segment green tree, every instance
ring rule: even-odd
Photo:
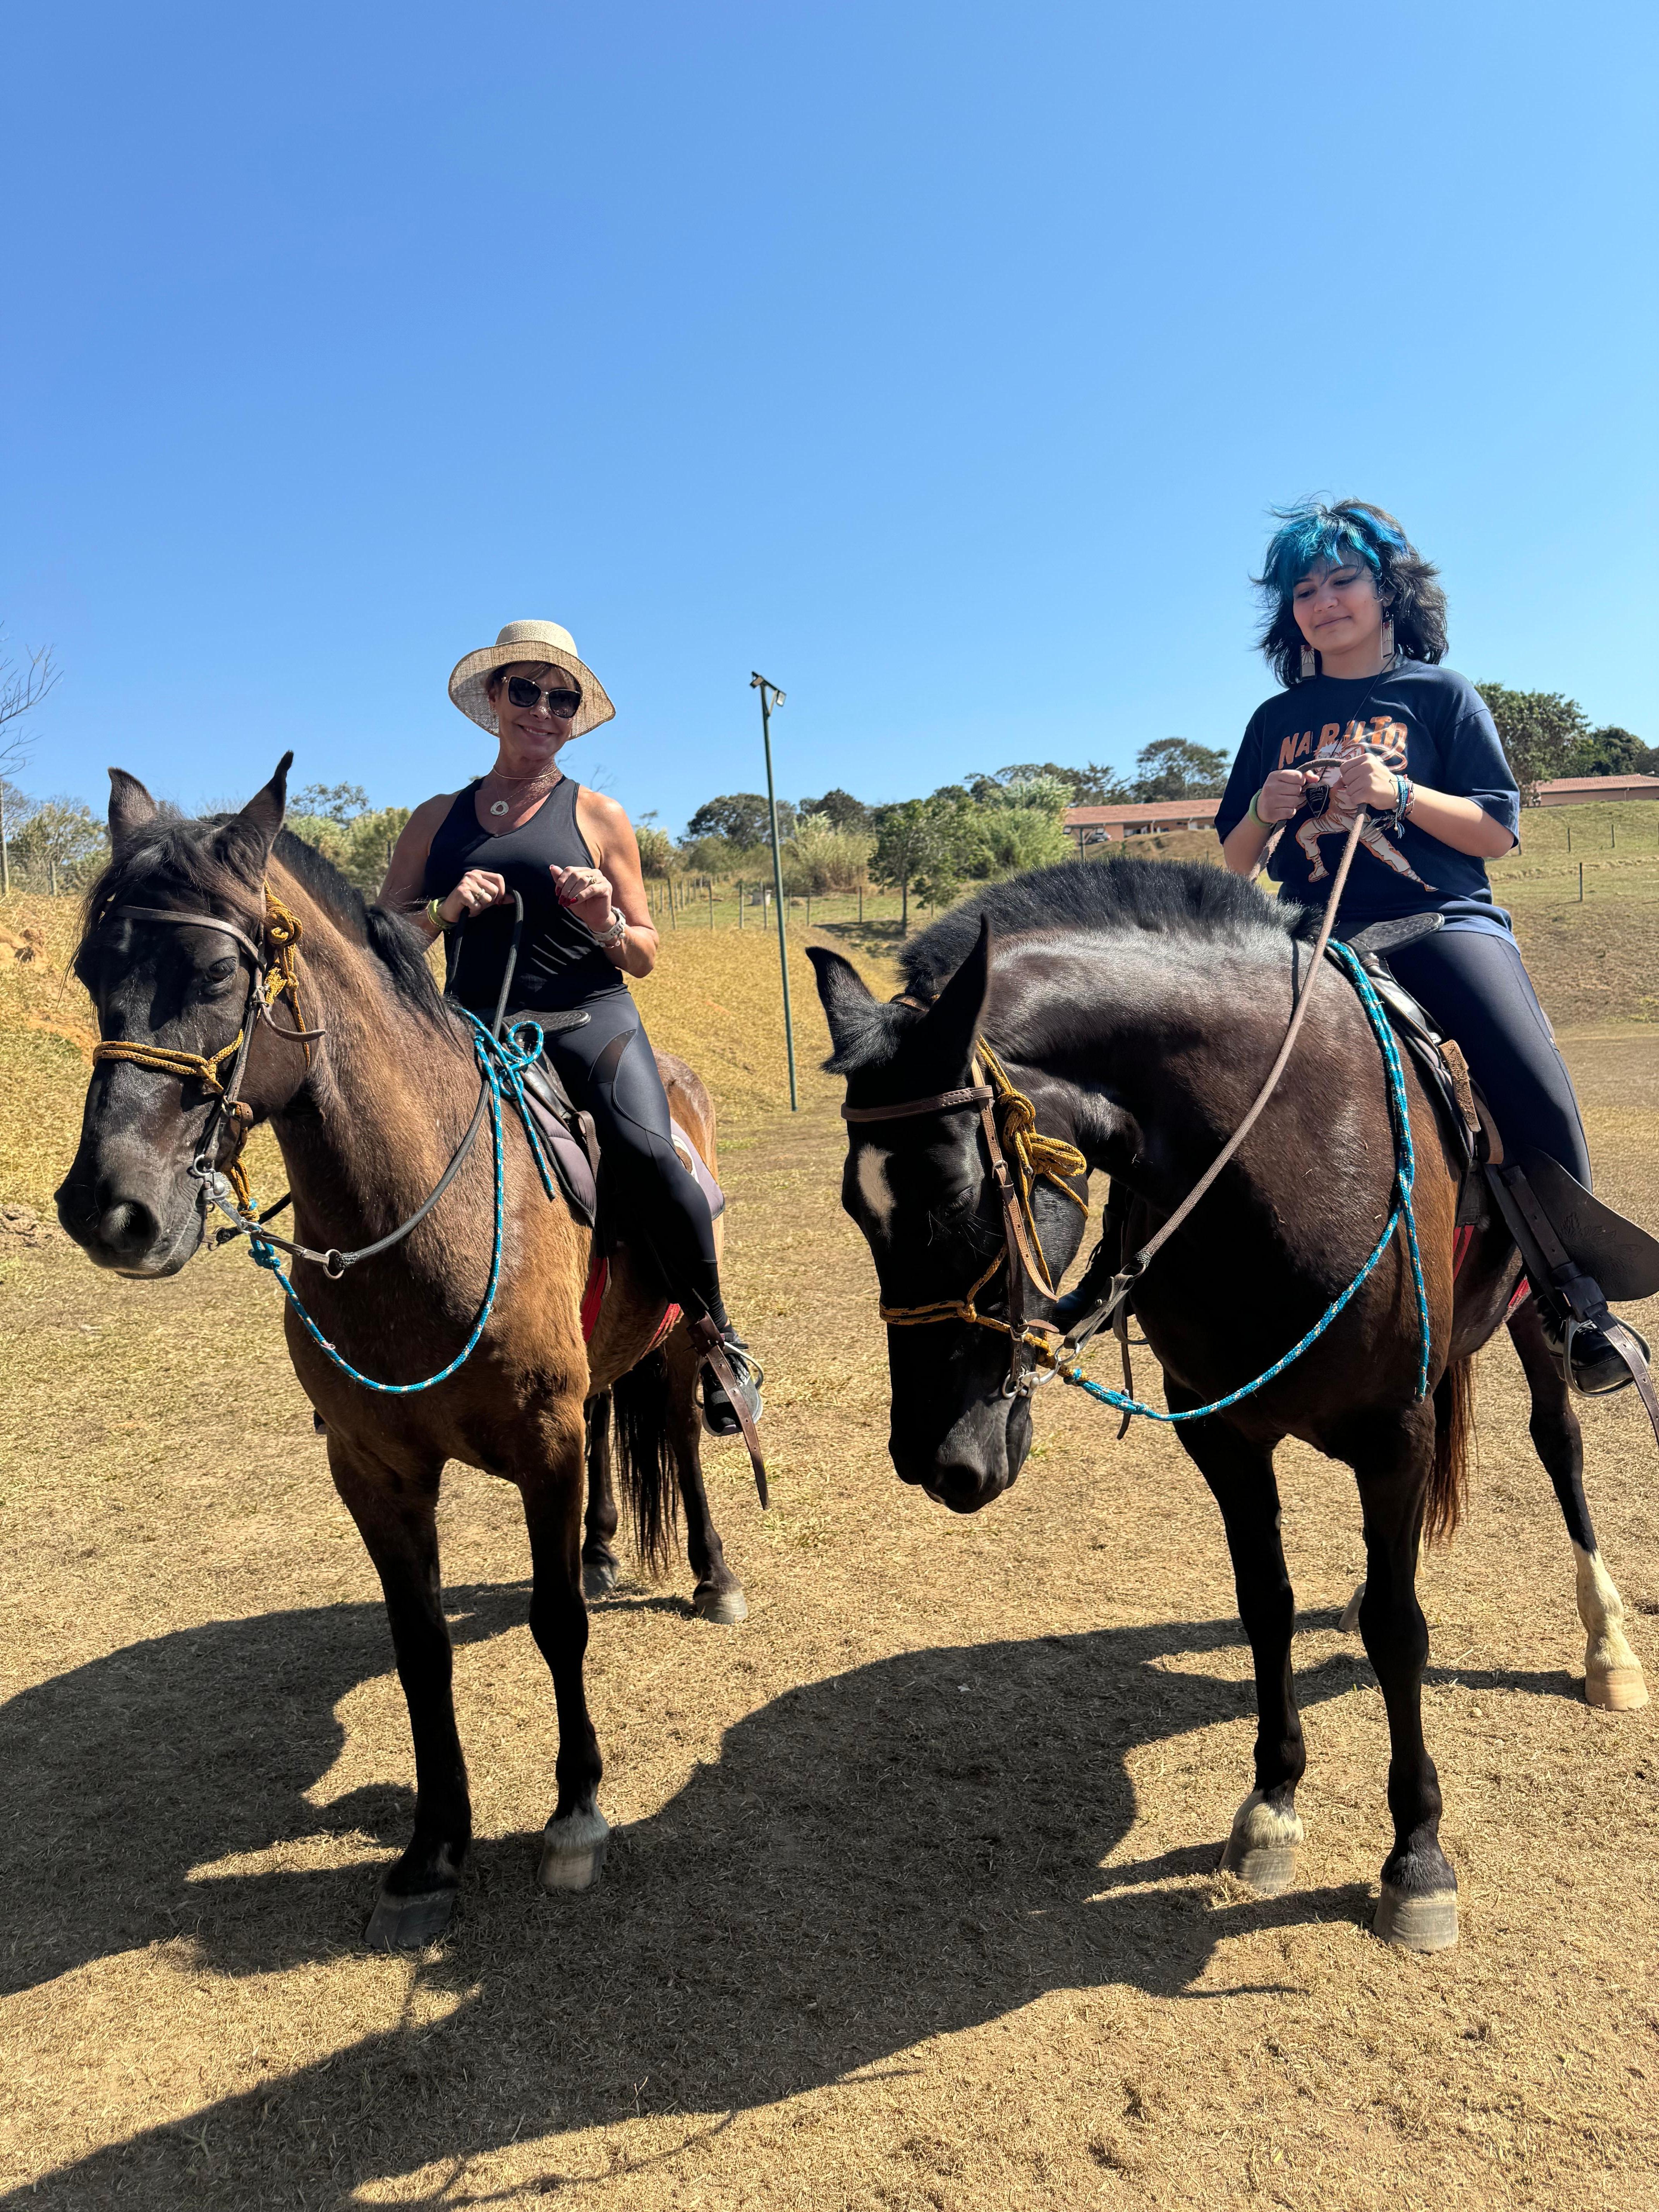
[[[49,888],[54,892],[77,886],[90,875],[92,865],[101,865],[109,850],[106,825],[81,801],[61,794],[38,805],[18,834],[13,849],[17,858],[47,877]]]
[[[1150,743],[1136,757],[1137,776],[1129,796],[1139,802],[1175,801],[1219,796],[1224,790],[1231,760],[1226,750],[1205,747],[1180,738],[1170,738]]]
[[[1064,787],[1066,805],[1104,805],[1127,799],[1133,794],[1113,769],[1095,762],[1082,769],[1050,763],[1027,763],[1007,765],[990,775],[980,775],[969,780],[970,794],[982,802],[993,789],[1014,797],[1036,785],[1057,785]]]
[[[640,853],[642,872],[648,877],[666,878],[674,854],[674,848],[667,832],[653,823],[643,822],[635,827],[635,834]]]
[[[801,824],[813,818],[826,821],[834,830],[868,831],[872,826],[876,810],[859,800],[843,790],[836,787],[817,799],[802,799],[797,807],[797,819]]]
[[[1588,721],[1577,702],[1559,693],[1518,692],[1498,684],[1481,683],[1476,687],[1492,715],[1504,751],[1519,787],[1523,805],[1537,805],[1536,786],[1571,773],[1568,763],[1579,744],[1589,735]]]
[[[1655,751],[1631,732],[1617,726],[1605,726],[1591,731],[1574,746],[1568,756],[1565,774],[1579,776],[1600,776],[1654,773]]]
[[[770,847],[770,830],[768,802],[763,794],[738,793],[718,797],[702,805],[688,823],[688,836],[693,840],[718,836],[737,848]],[[787,801],[778,801],[777,812],[780,838],[787,839],[795,827],[795,808]]]
[[[296,815],[347,823],[370,811],[368,794],[362,787],[345,782],[331,787],[319,784],[307,785],[294,794],[290,807]]]
[[[936,796],[929,799],[915,799],[880,808],[876,814],[877,841],[870,869],[876,882],[899,892],[902,899],[901,934],[908,934],[908,899],[913,886],[936,895],[941,881],[954,881],[950,856],[958,810],[953,802]]]

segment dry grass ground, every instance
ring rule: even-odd
[[[1430,1960],[1386,1951],[1364,1929],[1387,1832],[1381,1699],[1358,1647],[1334,1623],[1362,1563],[1351,1479],[1304,1450],[1283,1455],[1288,1542],[1304,1613],[1296,1653],[1312,1753],[1302,1887],[1262,1903],[1210,1871],[1248,1773],[1252,1703],[1218,1522],[1177,1444],[1047,1393],[1034,1461],[1008,1498],[963,1522],[899,1488],[884,1459],[884,1366],[866,1255],[835,1205],[842,1138],[802,963],[803,1114],[781,1111],[775,953],[750,934],[679,933],[645,997],[655,1033],[698,1060],[726,1109],[733,1303],[767,1360],[775,1509],[758,1516],[740,1451],[709,1448],[715,1507],[753,1611],[736,1632],[691,1619],[688,1577],[596,1606],[589,1674],[617,1841],[601,1887],[574,1899],[535,1892],[535,1833],[551,1806],[552,1700],[524,1623],[526,1552],[510,1491],[460,1471],[446,1493],[445,1556],[480,1836],[460,1921],[442,1949],[413,1960],[363,1956],[354,1942],[380,1868],[407,1832],[410,1748],[377,1590],[281,1351],[276,1295],[234,1252],[150,1286],[103,1279],[59,1242],[0,1260],[6,1346],[0,1504],[9,1592],[0,2201],[65,2208],[410,2204],[906,2212],[1278,2204],[1312,2212],[1403,2206],[1652,2207],[1659,2199],[1656,1717],[1586,1710],[1569,1555],[1506,1346],[1482,1361],[1482,1462],[1470,1525],[1425,1571],[1434,1649],[1426,1711],[1465,1905],[1462,1948]],[[84,1068],[72,1036],[85,1012],[41,963],[0,970],[6,1196],[41,1206],[72,1144]],[[1659,1220],[1659,1037],[1626,1028],[1571,1044],[1607,1194],[1641,1218]],[[1644,1659],[1659,1663],[1659,1462],[1624,1401],[1589,1417],[1591,1493]]]

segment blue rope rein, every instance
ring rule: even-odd
[[[1431,1343],[1431,1325],[1413,1211],[1415,1157],[1401,1060],[1388,1017],[1358,958],[1346,945],[1334,943],[1329,948],[1353,983],[1376,1038],[1387,1074],[1390,1111],[1395,1137],[1395,1204],[1385,1230],[1355,1277],[1310,1330],[1282,1358],[1256,1379],[1206,1406],[1176,1413],[1163,1411],[1090,1380],[1073,1369],[1061,1370],[1063,1379],[1115,1411],[1168,1424],[1200,1419],[1230,1408],[1277,1379],[1328,1329],[1375,1269],[1403,1220],[1417,1303],[1419,1358],[1415,1403],[1420,1403],[1427,1393]]]
[[[447,1365],[422,1381],[404,1384],[387,1383],[366,1376],[351,1365],[323,1334],[281,1265],[276,1249],[254,1229],[249,1230],[249,1251],[256,1264],[270,1271],[314,1342],[342,1372],[365,1389],[386,1395],[413,1395],[427,1391],[451,1377],[475,1352],[489,1319],[498,1291],[504,1229],[504,1164],[502,1109],[504,1091],[521,1119],[548,1198],[556,1197],[556,1187],[523,1092],[524,1075],[541,1056],[544,1041],[541,1027],[532,1020],[520,1023],[507,1036],[497,1038],[485,1024],[463,1007],[473,1031],[472,1042],[483,1079],[489,1092],[494,1166],[494,1223],[491,1261],[483,1301],[465,1345]]]

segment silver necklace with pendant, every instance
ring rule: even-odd
[[[504,817],[511,811],[514,802],[506,798],[490,803],[488,811],[494,817]],[[544,780],[544,775],[520,779],[506,778],[495,772],[499,782],[532,786]],[[562,774],[556,773],[552,779],[547,781],[547,787],[550,791],[555,783],[562,780]]]

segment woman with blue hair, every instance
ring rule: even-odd
[[[1390,514],[1359,501],[1280,510],[1259,585],[1268,612],[1261,647],[1285,687],[1251,717],[1216,819],[1227,867],[1249,878],[1267,864],[1284,897],[1314,908],[1324,906],[1346,836],[1360,810],[1368,810],[1334,933],[1343,939],[1376,922],[1437,913],[1442,927],[1389,955],[1390,966],[1443,1034],[1455,1038],[1493,1109],[1510,1158],[1540,1150],[1589,1188],[1591,1170],[1582,1120],[1568,1073],[1528,977],[1506,912],[1494,902],[1485,866],[1518,842],[1518,790],[1490,712],[1468,679],[1444,667],[1446,601],[1436,575]],[[1602,1334],[1581,1330],[1572,1339],[1573,1381],[1593,1395],[1622,1388],[1631,1373]],[[1546,1337],[1559,1354],[1565,1340],[1565,1311],[1539,1297]]]

